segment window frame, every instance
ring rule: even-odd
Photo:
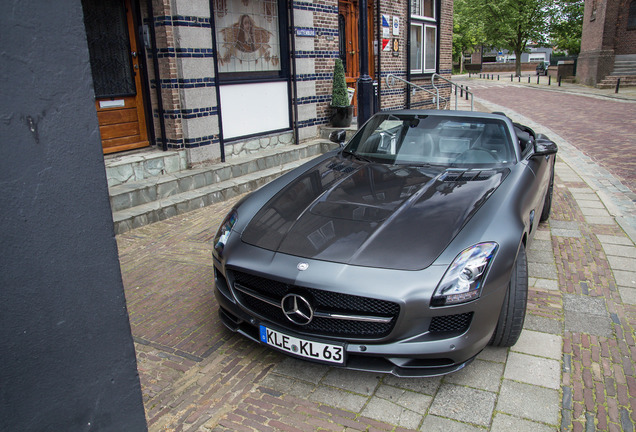
[[[636,30],[636,0],[632,0],[629,4],[628,6],[627,23],[627,29],[628,31],[632,30]]]
[[[285,5],[285,0],[276,0],[277,5],[279,38],[279,52],[280,69],[272,71],[261,71],[219,72],[217,78],[218,82],[223,85],[230,84],[245,84],[263,82],[290,81],[290,65],[289,58],[290,48],[287,36],[289,31],[288,20],[288,11]],[[213,30],[215,34],[213,39],[215,52],[218,54],[221,50],[222,42],[219,40],[215,21]],[[219,62],[217,55],[214,62]],[[211,18],[215,20],[215,15]]]
[[[420,5],[420,10],[424,11],[424,2],[426,1],[430,1],[432,2],[433,12],[433,16],[419,15],[414,14],[412,10],[411,11],[411,18],[415,18],[417,20],[436,20],[437,16],[437,1],[435,0],[411,0],[411,4],[415,3],[419,3]]]
[[[418,21],[410,23],[409,29],[410,33],[414,27],[419,27],[420,31],[419,33],[421,37],[422,45],[419,52],[421,60],[421,68],[414,68],[414,64],[410,64],[410,73],[413,75],[422,75],[436,73],[438,64],[438,24],[425,21]],[[432,68],[427,68],[426,56],[428,52],[427,41],[426,37],[428,29],[432,29],[435,33],[434,38],[434,64]],[[415,41],[411,40],[411,48],[408,56],[412,56]]]
[[[423,4],[425,0],[414,0],[409,3],[409,34],[410,44],[408,56],[409,56],[409,74],[416,76],[429,75],[438,72],[439,52],[439,3],[437,0],[432,0],[433,12],[433,17],[429,17],[420,15],[416,15],[410,10],[414,2],[420,3],[420,10],[424,10]],[[422,45],[420,49],[421,67],[416,69],[410,60],[413,54],[413,50],[417,48],[412,37],[412,28],[419,27],[419,34],[421,37]],[[426,57],[428,49],[426,36],[427,34],[427,29],[433,29],[434,33],[434,64],[432,68],[427,68]]]

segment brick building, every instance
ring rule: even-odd
[[[180,152],[182,165],[188,168],[276,146],[298,143],[317,137],[320,127],[328,123],[334,59],[341,56],[345,64],[348,85],[354,88],[359,71],[358,0],[82,0],[104,153],[151,147]],[[453,0],[368,0],[369,32],[368,42],[370,75],[378,84],[380,109],[433,107],[432,96],[424,92],[407,92],[404,84],[399,82],[389,88],[383,80],[389,73],[430,88],[432,72],[450,78],[451,68]]]
[[[607,76],[636,75],[636,0],[585,0],[581,48],[577,68],[577,79],[581,82],[588,85],[599,85]]]

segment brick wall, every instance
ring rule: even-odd
[[[328,123],[328,106],[331,100],[331,92],[334,61],[338,56],[338,0],[327,0],[313,3],[304,1],[293,0],[295,33],[299,29],[312,29],[316,32],[314,37],[305,37],[295,36],[296,49],[295,54],[297,71],[296,69],[299,137],[301,141],[317,137],[319,126]]]
[[[603,1],[586,0],[585,4],[581,50],[578,60],[577,71],[577,79],[581,82],[588,85],[595,85],[606,76],[613,72],[615,55],[636,54],[636,30],[627,30],[627,20],[630,0],[609,0]]]
[[[615,55],[625,55],[636,54],[636,28],[628,29],[627,26],[629,7],[632,0],[621,0],[617,13],[617,17],[615,51]]]
[[[161,133],[158,128],[159,124],[158,120],[159,112],[157,108],[153,106],[153,116],[157,139],[164,140],[168,148],[175,149],[180,149],[184,147],[184,138],[181,120],[179,113],[181,109],[181,103],[178,90],[178,74],[175,50],[175,44],[174,30],[172,22],[172,12],[170,0],[152,0],[152,6],[154,15],[153,19],[156,39],[156,54],[159,67],[160,82],[156,81],[155,74],[149,75],[149,81],[156,99],[156,88],[160,88],[163,105],[166,136],[161,139]],[[147,63],[152,63],[152,52],[147,52]],[[142,10],[146,10],[145,4],[141,3]]]
[[[391,1],[382,1],[380,4],[380,13],[389,17],[389,22],[394,15],[400,18],[400,33],[398,37],[399,51],[398,56],[394,56],[392,50],[383,52],[379,46],[381,67],[379,79],[380,97],[380,107],[383,110],[400,109],[406,108],[407,99],[406,96],[406,84],[396,80],[391,86],[387,85],[386,78],[390,73],[402,79],[407,79],[406,67],[407,61],[407,47],[406,43],[408,34],[407,15],[408,11],[407,6],[407,2]],[[395,37],[391,29],[389,46]]]

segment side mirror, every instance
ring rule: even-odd
[[[545,136],[540,134],[537,138],[534,143],[534,152],[533,156],[546,156],[556,154],[558,150],[558,148],[556,144]]]
[[[332,131],[329,136],[329,140],[340,145],[342,147],[344,147],[344,143],[346,139],[346,131],[344,130],[339,130],[337,131]]]

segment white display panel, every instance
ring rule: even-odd
[[[290,127],[289,114],[289,98],[287,82],[275,82],[273,83],[266,83],[223,85],[220,88],[221,109],[224,139],[256,134],[275,130],[286,129]]]

